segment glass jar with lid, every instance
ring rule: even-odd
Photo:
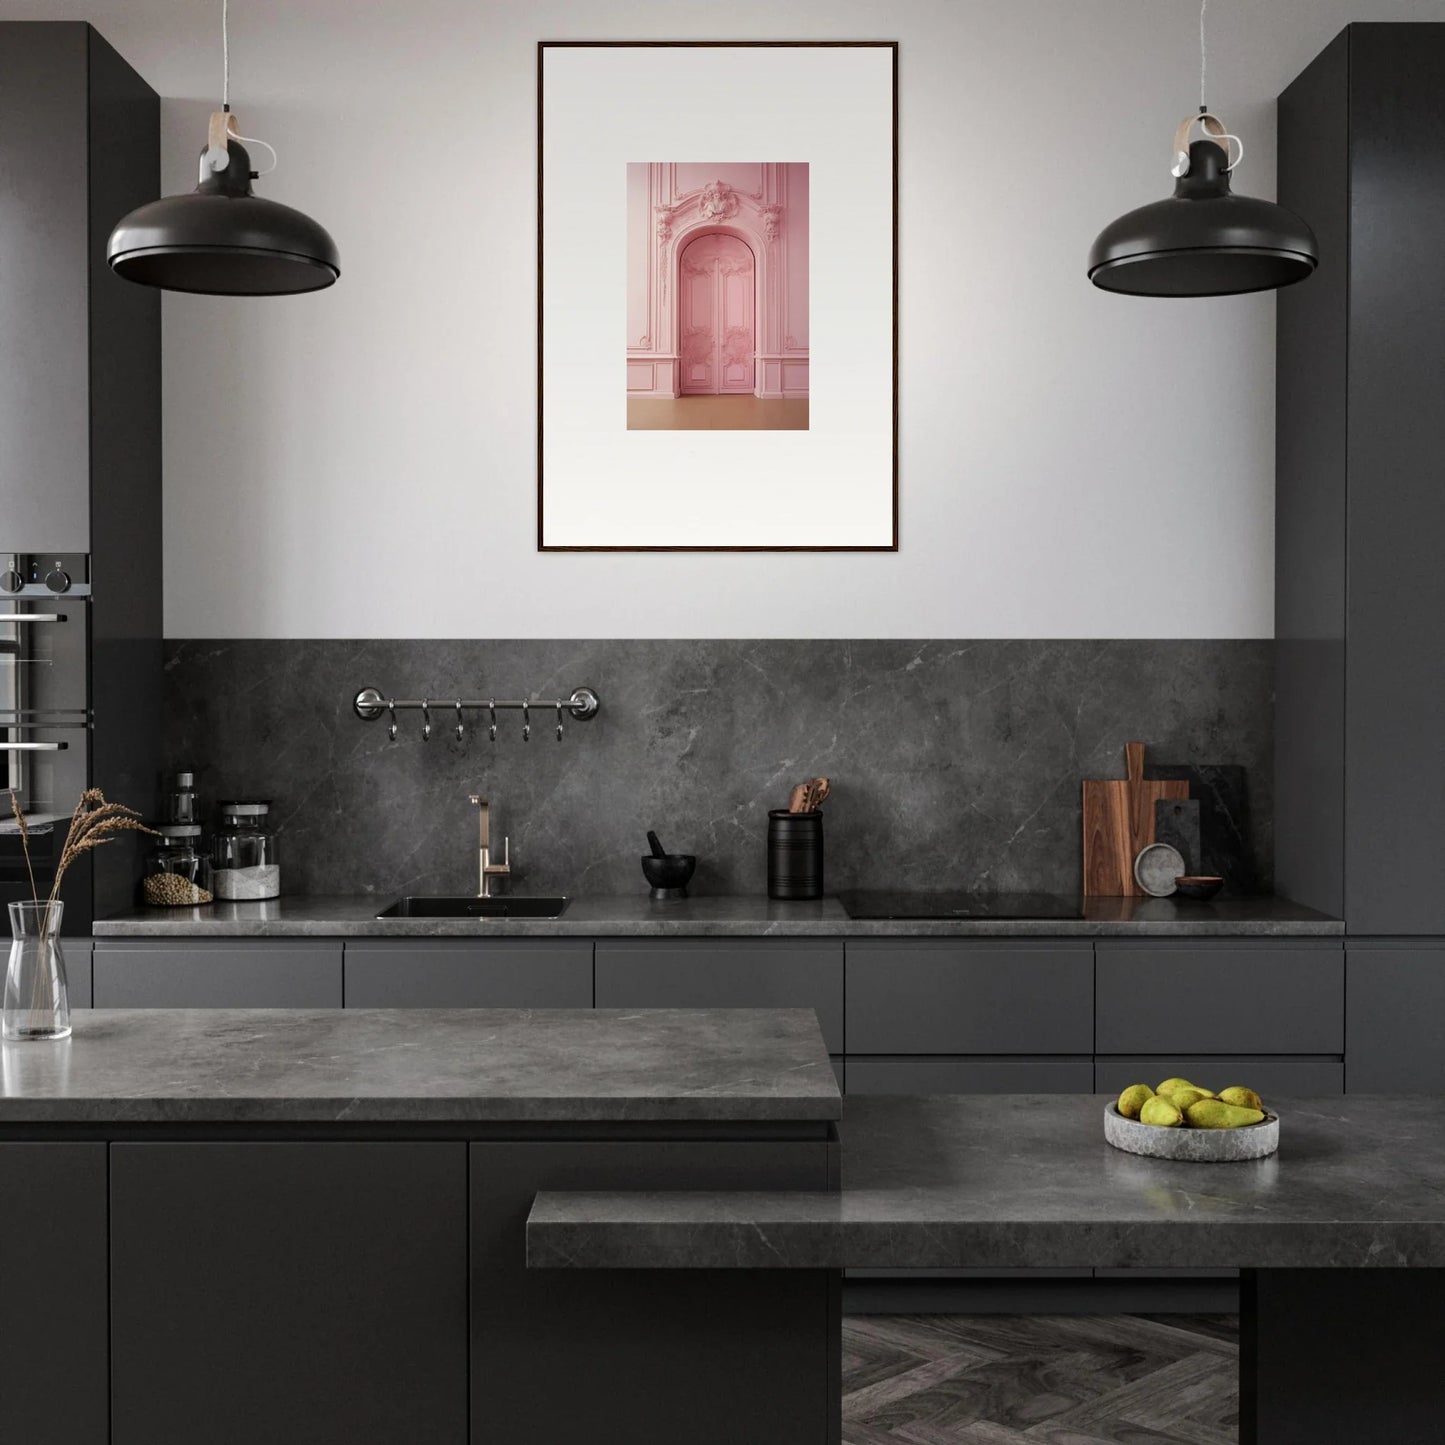
[[[194,773],[188,770],[163,775],[161,793],[161,823],[184,825],[199,824],[201,820],[197,802]]]
[[[142,885],[142,896],[145,904],[155,906],[192,906],[211,903],[213,899],[209,857],[201,842],[202,828],[197,824],[160,823],[156,830],[160,836],[147,859]]]
[[[276,835],[269,828],[270,801],[241,799],[220,802],[221,825],[213,836],[211,852],[213,889],[217,898],[236,901],[250,901],[275,898],[281,893]]]

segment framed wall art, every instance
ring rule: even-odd
[[[541,550],[896,550],[897,544],[897,46],[891,42],[543,42],[539,45],[538,544]]]

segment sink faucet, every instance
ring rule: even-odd
[[[505,877],[510,875],[509,853],[509,837],[504,836],[504,855],[501,864],[493,863],[490,846],[490,805],[488,800],[477,794],[471,794],[469,801],[479,809],[479,898],[491,897],[491,880],[495,877]]]

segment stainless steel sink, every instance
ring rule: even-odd
[[[559,917],[570,902],[566,897],[545,897],[407,896],[399,899],[375,916],[380,919],[403,918],[521,918],[549,919]]]

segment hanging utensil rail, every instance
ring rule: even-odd
[[[497,737],[496,713],[506,710],[523,712],[523,741],[530,740],[532,711],[555,714],[556,739],[563,740],[563,713],[578,721],[587,721],[595,717],[600,708],[600,700],[593,688],[577,687],[565,698],[508,699],[499,697],[477,699],[451,698],[444,696],[413,698],[390,697],[374,687],[363,687],[353,699],[353,710],[363,721],[373,721],[385,715],[389,716],[389,736],[394,742],[398,735],[396,712],[406,710],[421,711],[423,715],[422,737],[425,742],[431,738],[433,712],[445,719],[459,742],[466,735],[465,713],[488,714],[488,735],[493,743]]]

